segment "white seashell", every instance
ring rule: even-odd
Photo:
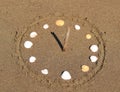
[[[48,24],[44,24],[43,27],[44,29],[48,29],[49,27],[49,25]]]
[[[70,80],[71,78],[71,76],[69,72],[68,71],[64,71],[61,76],[62,79],[66,80]]]
[[[91,45],[90,50],[93,52],[97,52],[99,48],[98,47],[97,45]]]
[[[78,30],[80,30],[81,29],[79,25],[75,25],[75,29]]]
[[[26,48],[31,48],[33,45],[34,44],[30,41],[25,41],[24,46]]]
[[[31,32],[30,35],[31,38],[35,38],[38,34],[35,32]]]
[[[29,58],[29,62],[32,63],[34,63],[36,61],[36,57],[32,56]]]
[[[43,69],[42,71],[41,69],[42,74],[47,75],[48,74],[48,70],[47,69]]]
[[[92,62],[97,62],[98,58],[99,57],[94,56],[90,56],[91,63]]]

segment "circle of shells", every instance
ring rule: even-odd
[[[88,20],[84,19],[82,20],[89,25],[91,26],[89,27],[94,29],[93,30],[85,35],[84,38],[88,40],[88,41],[92,39],[94,34],[96,40],[99,42],[96,44],[92,44],[88,46],[90,52],[94,53],[88,57],[88,58],[90,62],[90,63],[97,64],[97,67],[93,70],[95,71],[89,71],[92,69],[89,65],[85,64],[81,65],[80,67],[80,71],[81,71],[86,74],[88,75],[84,77],[86,78],[72,80],[72,76],[70,72],[70,71],[67,70],[61,71],[60,75],[61,79],[60,81],[55,81],[53,82],[47,78],[47,74],[48,76],[50,72],[47,68],[44,68],[40,70],[41,72],[40,76],[37,74],[33,72],[28,69],[21,54],[20,48],[21,40],[23,39],[23,35],[29,30],[26,29],[22,34],[19,38],[18,36],[17,44],[18,42],[17,46],[17,50],[19,54],[20,61],[19,64],[23,66],[25,66],[26,71],[29,71],[27,72],[33,75],[31,76],[37,77],[37,79],[41,81],[41,80],[45,80],[47,81],[43,81],[49,85],[50,83],[51,85],[51,83],[56,85],[56,82],[64,81],[64,83],[67,83],[66,86],[69,85],[70,86],[81,85],[86,82],[88,81],[101,70],[104,62],[105,56],[105,48],[103,40],[100,34],[98,29],[94,26],[90,24]],[[27,50],[31,49],[34,45],[32,41],[31,40],[27,40],[23,42],[23,45],[26,50]],[[28,63],[32,65],[33,64],[36,62],[37,62],[37,60],[36,56],[32,55],[28,58],[27,59]],[[65,21],[59,18],[61,20],[57,20],[56,18],[55,25],[60,27],[65,25]],[[35,30],[30,33],[29,34],[29,38],[34,39],[38,36],[40,35],[35,31]],[[79,24],[74,24],[73,26],[76,31],[82,31],[81,28],[82,26],[78,23]],[[45,30],[48,30],[51,26],[51,25],[46,23],[41,27]],[[29,27],[33,26],[42,20],[40,19],[41,20],[37,21],[29,26]],[[97,57],[96,53],[100,53],[99,54]],[[66,85],[59,85],[61,86],[65,86]],[[57,83],[58,85],[60,84],[58,83]],[[47,18],[42,18],[45,19]],[[50,81],[49,83],[47,82]],[[99,59],[98,57],[99,55]],[[48,17],[49,19],[49,16]]]
[[[72,77],[69,71],[65,70],[66,71],[62,71],[61,74],[61,78],[66,81],[73,79],[72,78]],[[98,44],[92,44],[92,45],[88,47],[91,52],[94,53],[98,52],[99,51],[99,47]],[[33,45],[34,45],[32,41],[28,40],[27,39],[24,43],[24,48],[29,49],[31,49]],[[98,57],[94,55],[92,55],[88,57],[91,63],[95,63],[98,62]],[[84,64],[84,65],[81,66],[81,68],[82,72],[87,73],[85,72],[89,72],[90,68],[89,66]],[[30,33],[29,36],[29,37],[33,39],[37,37],[38,35],[38,33],[34,31]],[[55,24],[57,25],[55,26],[63,26],[64,24],[64,20],[56,20]],[[28,60],[30,62],[28,63],[32,63],[36,62],[37,58],[34,56],[30,56]],[[46,76],[47,75],[49,74],[49,70],[47,69],[43,69],[42,68],[41,73]],[[81,30],[81,26],[77,24],[76,25],[75,23],[74,28],[76,31],[80,31]],[[90,34],[86,34],[85,38],[88,40],[92,39],[92,35],[89,33]],[[48,24],[44,24],[43,27],[44,31],[45,30],[49,29],[50,25]]]

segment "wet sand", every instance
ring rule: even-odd
[[[43,0],[29,0],[21,1],[11,0],[13,1],[5,0],[7,1],[1,0],[0,3],[0,57],[0,92],[62,92],[115,92],[119,92],[120,88],[120,76],[119,78],[120,72],[119,62],[120,56],[119,58],[120,50],[120,31],[119,33],[120,27],[120,5],[119,7],[120,1],[118,0],[106,0],[98,1],[94,0],[90,1],[90,0],[85,1],[81,0],[59,0],[61,1],[54,0],[50,1],[46,0],[42,1]],[[50,86],[45,83],[43,86],[44,81],[41,82],[39,79],[34,76],[34,74],[29,75],[25,68],[23,63],[22,64],[21,62],[22,66],[19,64],[20,58],[16,49],[17,49],[17,45],[18,39],[22,34],[23,36],[24,31],[28,26],[36,21],[37,21],[45,16],[49,16],[50,15],[55,15],[76,17],[80,16],[82,18],[88,19],[90,23],[96,27],[99,31],[100,36],[101,35],[104,42],[105,48],[105,57],[104,64],[101,69],[91,80],[84,84],[80,86],[81,85],[73,86],[56,86],[51,84]]]

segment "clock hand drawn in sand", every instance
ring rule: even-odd
[[[62,84],[67,83],[67,85],[80,85],[88,81],[94,76],[101,70],[103,65],[105,53],[104,50],[104,44],[101,35],[100,35],[98,30],[92,25],[91,25],[87,19],[83,19],[79,17],[75,18],[76,17],[68,17],[62,16],[64,17],[54,16],[50,16],[41,19],[35,22],[28,27],[25,32],[20,38],[18,49],[19,49],[20,57],[21,58],[20,62],[23,62],[22,65],[27,68],[28,72],[30,72],[40,80],[44,80],[44,82],[51,81],[48,83],[53,83]]]

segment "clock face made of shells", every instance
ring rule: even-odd
[[[67,85],[76,85],[83,84],[88,81],[98,73],[102,68],[104,60],[104,44],[101,35],[100,35],[98,30],[94,26],[90,24],[88,20],[74,17],[73,18],[69,17],[61,17],[49,16],[51,17],[46,17],[39,20],[30,25],[21,36],[19,40],[19,44],[18,48],[21,60],[20,59],[20,63],[26,67],[29,72],[30,72],[40,80],[42,80],[47,83],[48,80],[52,83],[59,83],[57,84],[67,83]]]

